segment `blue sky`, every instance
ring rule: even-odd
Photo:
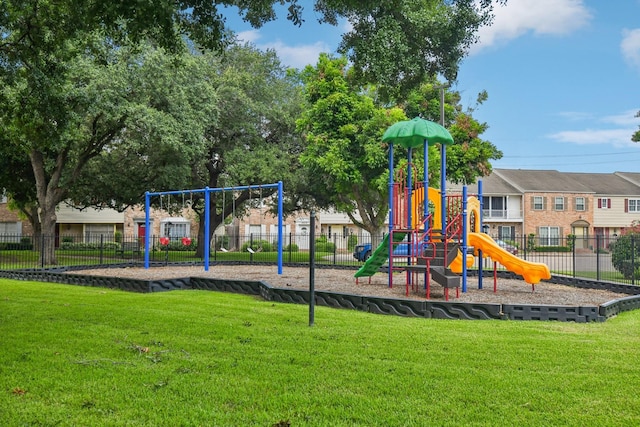
[[[461,93],[464,107],[473,105],[477,94],[483,90],[488,91],[489,99],[473,113],[475,118],[490,125],[482,137],[494,143],[504,154],[504,158],[492,164],[497,168],[530,169],[554,169],[567,172],[640,172],[640,144],[631,142],[630,137],[640,124],[640,118],[633,117],[640,107],[640,0],[619,0],[615,2],[591,0],[508,0],[507,6],[496,6],[494,24],[479,31],[480,42],[473,47],[463,62],[453,88]],[[318,24],[311,5],[304,10],[305,23],[299,29],[284,19],[286,13],[279,9],[280,19],[256,30],[229,14],[227,24],[244,40],[264,49],[275,49],[284,65],[295,67],[315,64],[320,52],[335,52],[344,28]]]

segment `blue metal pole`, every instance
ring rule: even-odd
[[[204,270],[207,271],[209,270],[210,244],[210,223],[209,219],[210,213],[210,191],[209,187],[205,187],[204,191],[205,199],[205,210],[204,208],[205,221],[204,238],[205,236],[204,257]]]
[[[144,257],[144,268],[148,269],[150,265],[150,240],[149,236],[150,232],[150,195],[148,191],[145,194],[145,237],[144,246],[145,250]]]
[[[278,183],[278,274],[281,275],[283,271],[283,184],[281,180]]]
[[[467,245],[467,210],[468,206],[467,197],[467,185],[463,186],[462,199],[462,237],[463,235],[462,244],[462,292],[465,293],[467,292],[467,267],[466,263]]]

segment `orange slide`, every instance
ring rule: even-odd
[[[533,285],[544,279],[551,279],[550,271],[547,265],[542,263],[532,262],[524,260],[510,253],[501,247],[488,235],[484,233],[469,232],[468,235],[468,243],[475,248],[483,251],[483,255],[489,256],[494,260],[500,263],[509,270],[522,276],[526,282]]]

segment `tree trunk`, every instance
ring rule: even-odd
[[[55,229],[57,218],[55,210],[55,206],[51,207],[46,206],[41,208],[40,214],[41,232],[41,236],[38,240],[41,242],[40,253],[40,266],[44,267],[57,264],[57,261],[55,251]]]
[[[383,239],[383,237],[387,232],[388,234],[388,230],[384,225],[380,227],[377,227],[371,230],[367,230],[371,235],[371,241],[372,251],[376,249],[379,246]]]

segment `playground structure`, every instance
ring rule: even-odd
[[[377,274],[388,260],[389,287],[393,286],[394,272],[404,271],[407,296],[410,285],[415,291],[422,277],[427,300],[430,298],[431,279],[444,288],[445,300],[449,300],[449,289],[454,288],[458,298],[461,285],[463,293],[467,291],[467,269],[475,264],[475,256],[467,252],[470,248],[481,259],[490,257],[510,271],[520,275],[535,289],[535,283],[551,277],[549,269],[545,264],[525,261],[507,251],[482,230],[482,182],[478,184],[479,195],[468,197],[466,185],[461,194],[446,195],[446,145],[453,144],[453,139],[448,131],[439,124],[418,118],[408,121],[399,122],[389,127],[383,136],[383,142],[389,143],[389,232],[355,275],[356,279]],[[417,169],[413,161],[413,149],[421,146],[423,150],[423,165],[428,165],[428,147],[440,143],[441,162],[439,190],[429,186],[427,167],[423,167],[423,179],[414,183]],[[395,173],[394,165],[394,144],[407,149],[407,165]],[[402,263],[395,261],[397,248],[405,245]],[[482,261],[478,267],[479,288],[482,288]]]
[[[206,187],[202,189],[183,190],[179,190],[159,192],[145,192],[145,229],[150,231],[150,205],[151,197],[158,196],[158,197],[176,195],[191,195],[195,193],[204,193],[204,238],[205,236],[203,262],[205,271],[209,271],[209,263],[211,243],[210,215],[211,201],[211,193],[221,193],[248,190],[258,190],[262,194],[262,188],[276,188],[278,200],[278,227],[277,262],[278,274],[282,274],[283,268],[283,184],[281,180],[278,183],[216,188],[212,188]],[[145,233],[144,240],[144,268],[148,269],[150,265],[150,233]]]

